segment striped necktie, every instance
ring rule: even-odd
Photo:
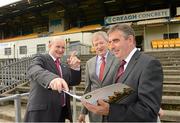
[[[120,75],[121,77],[124,72],[124,66],[126,63],[126,61],[124,60],[122,60],[119,67],[118,72],[116,76],[116,80],[115,83],[117,83],[117,82],[120,77]]]

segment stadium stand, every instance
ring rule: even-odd
[[[32,33],[34,34],[30,34],[22,36],[18,36],[13,38],[3,39],[0,40],[0,43],[6,42],[10,42],[20,40],[26,39],[37,38],[38,36],[38,34],[36,33]]]
[[[69,34],[81,32],[91,31],[95,30],[99,30],[103,27],[99,24],[92,24],[94,25],[89,25],[81,27],[82,28],[74,27],[66,31],[62,32],[57,32],[52,34],[52,36],[60,35]]]
[[[159,59],[163,67],[164,75],[163,89],[162,106],[166,114],[160,119],[164,122],[171,121],[176,122],[180,122],[180,53],[180,40],[179,36],[180,18],[180,0],[152,0],[151,2],[142,0],[127,0],[123,1],[119,0],[39,0],[21,0],[18,2],[4,7],[0,7],[0,49],[0,55],[6,57],[0,60],[0,93],[1,97],[7,97],[11,95],[19,94],[28,92],[30,88],[29,83],[26,77],[26,70],[31,61],[31,57],[21,58],[29,55],[28,53],[23,55],[19,53],[22,47],[27,45],[27,51],[33,50],[37,50],[37,44],[43,45],[44,50],[47,45],[42,43],[48,43],[50,36],[57,36],[64,35],[69,44],[75,42],[79,41],[79,45],[83,45],[85,50],[88,51],[84,53],[92,53],[84,55],[78,54],[82,62],[82,84],[76,87],[76,92],[78,95],[82,95],[85,87],[85,62],[94,55],[95,49],[83,43],[86,42],[90,42],[90,35],[97,30],[106,30],[106,27],[110,26],[116,23],[126,23],[132,26],[135,30],[138,38],[139,36],[141,38],[136,41],[144,52],[154,56]],[[10,108],[14,106],[11,100],[5,103],[0,101],[0,122],[4,119],[10,122],[15,120],[16,115],[13,115],[8,112],[15,111]],[[132,16],[126,16],[133,13],[135,15],[155,11],[156,15],[159,11],[164,10],[167,16],[163,17],[132,21],[127,19],[133,19]],[[24,111],[27,101],[27,97],[21,99],[22,107],[22,115],[24,115]],[[77,102],[74,106],[79,114],[81,103]],[[176,32],[176,37],[169,37],[169,34]],[[11,48],[11,52],[6,53],[6,49]],[[87,35],[83,32],[91,32]],[[77,33],[82,33],[78,35],[72,35]],[[116,22],[122,19],[125,19],[120,22]],[[35,41],[30,39],[38,38]],[[34,47],[28,48],[31,44]],[[165,33],[167,37],[163,37]],[[46,49],[43,53],[48,51]],[[7,109],[11,110],[6,112]],[[177,13],[179,8],[179,14]],[[29,44],[25,41],[29,41]],[[16,44],[15,42],[21,42]],[[105,19],[109,17],[106,21]],[[77,37],[73,39],[72,37]]]

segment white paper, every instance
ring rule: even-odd
[[[92,104],[97,104],[97,100],[99,99],[103,99],[105,101],[110,103],[115,102],[118,100],[121,100],[126,97],[131,93],[133,92],[133,89],[126,85],[121,83],[115,83],[117,84],[112,84],[108,86],[103,87],[93,91],[85,94],[85,95],[82,96],[81,100],[88,102]]]
[[[76,95],[71,93],[71,92],[64,90],[62,91],[69,95],[79,100],[81,100],[81,96]]]
[[[120,100],[126,97],[133,92],[133,89],[126,85],[121,83],[115,83],[117,84],[112,84],[95,90],[91,92],[84,94],[86,95],[80,96],[79,96],[68,91],[63,90],[64,92],[73,97],[79,100],[82,100],[92,104],[97,104],[97,100],[99,99],[103,99],[103,100],[108,102],[111,103],[116,101],[120,99]]]

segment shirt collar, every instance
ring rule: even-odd
[[[57,59],[50,53],[49,54],[53,60],[54,61]]]
[[[134,48],[130,53],[126,59],[125,58],[126,63],[127,65],[134,54],[137,50],[137,48]]]
[[[107,56],[109,52],[109,50],[108,50],[105,55],[104,58],[105,56],[105,62],[107,57]],[[99,56],[98,54],[97,59],[100,60],[101,60],[102,56]]]

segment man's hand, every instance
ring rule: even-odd
[[[56,91],[61,92],[64,88],[64,90],[69,91],[68,85],[67,84],[65,80],[61,78],[56,78],[54,79],[50,82],[49,87],[50,88],[53,90],[58,90]]]
[[[85,115],[84,114],[80,114],[78,118],[78,122],[81,123],[85,123]]]
[[[164,112],[162,108],[161,107],[158,113],[158,114],[160,117],[164,116]]]
[[[75,69],[80,68],[80,62],[81,62],[76,56],[76,51],[73,51],[70,56],[67,60],[67,62],[72,69]]]
[[[107,116],[109,113],[109,104],[102,100],[98,100],[98,104],[96,105],[95,105],[82,101],[82,104],[90,111],[96,114]]]

